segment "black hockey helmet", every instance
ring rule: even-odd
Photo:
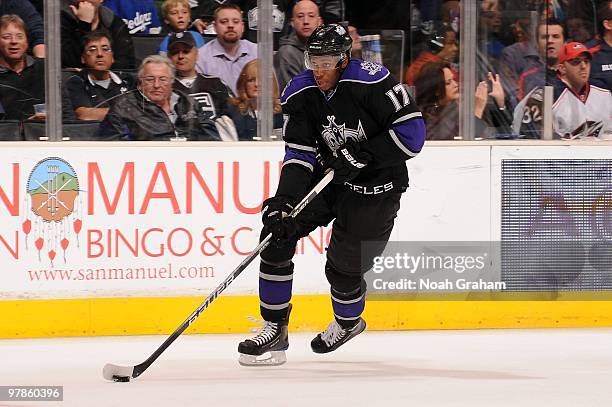
[[[315,29],[308,39],[306,45],[306,50],[304,53],[306,69],[323,70],[337,69],[342,65],[344,61],[350,59],[350,52],[352,45],[352,40],[346,28],[339,24],[324,24]]]
[[[308,39],[306,45],[306,51],[310,55],[337,55],[350,52],[352,45],[352,40],[347,30],[342,24],[325,24],[321,25],[314,30]]]

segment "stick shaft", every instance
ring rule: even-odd
[[[268,234],[244,260],[228,275],[198,307],[160,346],[155,351],[152,355],[140,364],[135,366],[132,377],[138,377],[187,329],[199,316],[231,283],[235,278],[239,276],[258,255],[269,245],[272,235]],[[295,207],[288,216],[296,217],[331,181],[334,175],[333,171],[329,171],[302,200]]]

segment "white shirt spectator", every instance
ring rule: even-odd
[[[612,95],[608,90],[587,84],[585,95],[577,95],[571,88],[566,87],[553,105],[553,121],[554,131],[564,139],[594,139],[592,138],[612,140]]]

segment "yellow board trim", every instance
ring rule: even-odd
[[[153,298],[109,298],[46,300],[0,300],[0,338],[6,338],[162,334],[170,334],[202,302],[202,297],[157,297]],[[385,301],[372,298],[367,304],[364,316],[370,330],[453,329],[498,328],[589,327],[612,327],[612,301]],[[258,315],[259,299],[254,296],[225,296],[217,299],[188,330],[188,333],[246,333],[257,324],[245,319],[247,315]],[[294,331],[320,331],[333,319],[329,295],[298,295],[291,300],[294,305],[290,328]]]

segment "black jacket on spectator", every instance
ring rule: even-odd
[[[108,88],[106,89],[90,80],[87,70],[83,70],[69,78],[64,85],[65,92],[74,110],[81,107],[94,108],[105,108],[110,107],[116,96],[127,92],[136,87],[135,80],[131,75],[111,73],[110,83]]]
[[[214,122],[208,119],[195,99],[175,90],[174,94],[178,95],[178,100],[174,108],[177,118],[174,125],[166,113],[159,106],[147,99],[138,89],[117,97],[100,127],[99,138],[106,140],[167,141],[173,138],[178,137],[196,141],[220,141]]]
[[[594,39],[586,44],[587,47],[591,49],[592,54],[591,73],[589,82],[593,85],[606,89],[612,92],[612,47],[607,44],[603,39]]]
[[[96,31],[104,31],[111,37],[114,60],[113,69],[131,69],[135,68],[134,48],[132,40],[127,27],[121,18],[117,17],[111,10],[101,5],[99,11],[99,16],[100,22]],[[62,68],[67,68],[82,67],[81,59],[82,51],[82,46],[81,42],[84,36],[91,31],[91,24],[77,19],[69,8],[70,1],[62,0],[61,23]]]
[[[233,96],[232,92],[229,88],[222,80],[217,77],[198,74],[194,82],[189,88],[184,85],[177,79],[174,81],[173,88],[194,98],[200,105],[206,117],[213,120],[221,116],[225,115],[231,118],[237,113],[237,109],[228,103],[228,99]]]
[[[36,10],[41,16],[44,20],[44,0],[29,0],[35,8]]]
[[[30,47],[33,47],[40,44],[44,44],[44,24],[41,16],[30,2],[23,0],[0,0],[0,15],[11,14],[17,14],[24,22],[28,30],[28,35]]]
[[[45,103],[44,84],[45,77],[44,70],[44,60],[32,58],[31,56],[26,55],[26,68],[19,74],[7,68],[0,66],[0,103],[4,106],[5,114],[4,119],[9,120],[24,120],[34,114],[34,104],[38,104]]]

